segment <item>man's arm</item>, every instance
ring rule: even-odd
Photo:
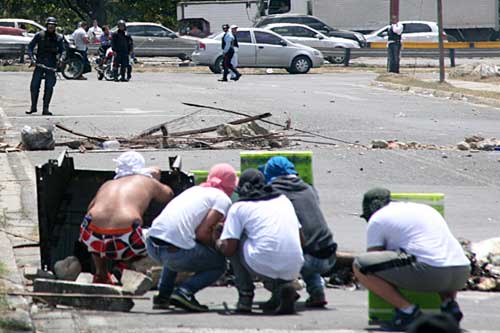
[[[223,53],[226,54],[230,49],[232,45],[231,46],[232,40],[232,36],[230,34],[226,34],[225,39],[225,46],[223,50]]]
[[[214,241],[212,237],[213,228],[214,228],[216,224],[224,219],[224,215],[221,213],[211,208],[208,213],[204,219],[195,231],[196,239],[204,245],[214,247]]]
[[[156,186],[154,196],[154,200],[160,203],[165,204],[172,200],[174,196],[174,193],[172,189],[168,186],[163,184],[156,180],[154,180],[156,184]]]
[[[27,53],[32,62],[34,62],[33,56],[34,48],[38,43],[40,39],[40,35],[38,32],[33,38],[28,45]]]
[[[235,255],[237,251],[239,244],[239,240],[237,239],[228,239],[222,240],[218,239],[216,242],[216,249],[220,252],[226,257],[231,257]]]
[[[58,52],[59,58],[58,56],[58,61],[60,61],[66,57],[66,50],[63,39],[64,39],[63,36],[60,36],[60,38],[58,38],[58,42],[57,44],[58,48]]]

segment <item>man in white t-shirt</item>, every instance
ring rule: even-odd
[[[238,180],[234,168],[227,164],[218,164],[211,169],[206,182],[186,190],[171,201],[153,222],[148,234],[146,245],[148,253],[151,257],[163,265],[163,269],[158,287],[159,293],[153,300],[153,309],[167,309],[170,304],[192,312],[201,312],[208,311],[208,307],[199,303],[194,296],[196,292],[214,283],[226,271],[226,259],[214,249],[214,243],[213,230],[217,223],[223,221],[231,204],[230,196],[233,192]],[[191,272],[195,273],[174,290],[174,285],[178,272]]]
[[[449,314],[458,322],[462,319],[463,315],[456,300],[457,291],[463,289],[470,274],[470,262],[465,255],[460,244],[452,234],[441,214],[428,205],[406,202],[391,202],[389,189],[376,188],[365,193],[363,200],[363,217],[368,221],[367,240],[367,253],[356,258],[353,266],[354,274],[363,285],[395,307],[395,314],[389,326],[394,329],[404,330],[422,314],[418,306],[411,303],[399,292],[398,288],[416,291],[439,293],[442,301],[441,312]]]
[[[241,176],[237,191],[240,199],[230,209],[223,228],[222,234],[216,245],[221,252],[230,259],[235,276],[235,281],[239,296],[236,311],[241,312],[251,312],[253,303],[254,291],[253,277],[257,276],[263,280],[265,285],[270,288],[273,294],[279,301],[275,307],[269,310],[277,314],[291,314],[295,312],[296,291],[291,283],[294,279],[298,278],[304,261],[301,245],[300,226],[292,204],[289,199],[274,190],[270,185],[265,185],[265,177],[260,171],[253,169],[248,169]]]
[[[90,67],[87,52],[88,48],[89,40],[86,29],[88,25],[83,21],[79,23],[79,27],[73,32],[72,37],[74,41],[76,49],[82,55],[84,62],[84,73],[88,72],[90,71],[85,69]],[[84,80],[88,79],[81,75],[75,79]]]
[[[93,43],[98,43],[100,42],[100,38],[103,33],[103,29],[102,31],[101,26],[100,28],[96,19],[94,19],[93,22],[93,26],[89,28],[88,33],[88,37],[90,42]]]

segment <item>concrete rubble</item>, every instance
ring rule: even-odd
[[[124,296],[125,294],[121,287],[103,284],[81,283],[67,281],[40,279],[34,280],[34,292],[43,293],[51,293],[55,296],[37,296],[49,303],[96,310],[115,311],[129,312],[134,305],[133,299],[127,298],[118,298],[104,297],[111,295]],[[91,297],[80,297],[76,296],[70,297],[58,296],[58,294],[99,295],[95,298]]]
[[[77,257],[71,256],[59,261],[54,264],[54,272],[58,280],[62,280],[75,281],[82,270],[81,265]]]
[[[56,276],[50,271],[46,271],[39,268],[34,267],[30,266],[26,266],[23,273],[24,277],[28,280],[33,281],[38,278],[49,279],[56,279]]]
[[[132,270],[125,269],[122,273],[121,279],[122,289],[123,293],[127,294],[138,295],[143,295],[148,292],[152,288],[153,284],[153,280],[146,275]]]
[[[461,240],[461,243],[467,256],[471,262],[471,276],[467,283],[467,289],[471,290],[486,291],[500,291],[500,238],[492,238],[483,241],[471,243],[470,241],[465,240]]]

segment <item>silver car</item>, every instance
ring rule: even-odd
[[[133,40],[134,46],[134,51],[136,56],[154,56],[177,57],[183,60],[188,58],[195,49],[198,44],[199,38],[187,36],[179,36],[171,30],[159,24],[143,22],[127,22],[127,30]],[[113,27],[112,32],[116,31],[118,27]]]
[[[347,48],[351,49],[356,48],[360,48],[359,43],[350,39],[335,37],[330,37],[306,25],[289,23],[276,23],[262,27],[272,31],[282,36],[292,42],[312,47],[322,52],[326,59],[332,63],[341,64],[345,61],[343,56],[332,56],[331,51],[340,48]]]
[[[278,34],[268,30],[257,28],[239,28],[236,36],[239,44],[238,57],[238,67],[284,68],[290,73],[295,74],[305,74],[312,68],[323,66],[323,56],[321,52],[308,46],[297,44],[286,40]],[[220,73],[223,61],[221,45],[221,41],[223,34],[222,32],[207,38],[200,40],[198,47],[192,54],[191,58],[196,63],[200,65],[207,65],[215,73]]]

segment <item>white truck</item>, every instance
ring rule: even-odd
[[[204,19],[209,25],[208,29],[211,33],[220,32],[222,24],[237,25],[240,27],[252,27],[258,15],[258,0],[231,0],[229,1],[182,1],[177,4],[177,19],[179,22],[199,19]]]
[[[375,30],[389,23],[389,14],[390,0],[260,0],[260,15],[284,14],[288,13],[313,15],[319,18],[330,26],[340,29],[368,32]],[[454,35],[457,39],[464,40],[490,39],[494,33],[499,31],[499,0],[443,0],[443,25],[447,33]],[[400,20],[437,21],[437,0],[400,0]]]

